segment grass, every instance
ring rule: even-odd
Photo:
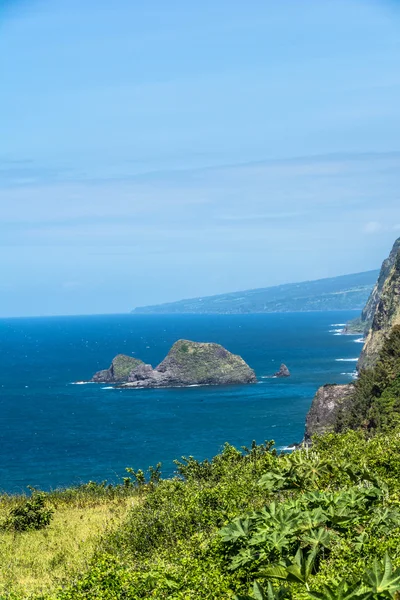
[[[49,505],[54,508],[54,516],[49,527],[43,530],[18,533],[0,530],[0,596],[14,594],[24,598],[42,593],[46,593],[68,581],[77,573],[86,570],[102,538],[116,530],[126,518],[129,510],[137,501],[137,496],[95,495],[84,491],[73,494],[60,492],[49,495]],[[0,502],[0,521],[4,521],[10,509],[21,501],[21,497],[2,496]]]

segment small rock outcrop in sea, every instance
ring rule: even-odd
[[[118,383],[127,381],[130,373],[135,369],[144,364],[143,361],[134,358],[123,354],[119,354],[113,359],[109,368],[104,370],[98,371],[93,377],[91,381],[101,383]]]
[[[341,385],[335,384],[328,384],[321,387],[317,390],[306,418],[306,424],[304,442],[309,442],[314,434],[322,434],[326,432],[333,431],[340,411],[345,411],[350,404],[354,389],[354,383]]]
[[[179,340],[174,344],[166,357],[155,369],[141,361],[124,355],[118,355],[113,361],[109,369],[96,373],[90,381],[97,382],[110,382],[118,384],[124,388],[180,387],[194,385],[226,385],[256,383],[255,373],[240,356],[234,355],[218,344],[212,343],[202,343],[185,340]]]
[[[288,377],[290,377],[290,372],[288,368],[285,364],[282,363],[278,372],[275,373],[273,377],[283,378]]]

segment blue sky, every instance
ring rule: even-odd
[[[315,0],[251,1],[219,0],[200,2],[114,0],[0,1],[0,271],[0,316],[125,312],[138,305],[360,271],[378,267],[400,230],[400,3],[387,0]]]

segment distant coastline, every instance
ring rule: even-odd
[[[133,310],[132,314],[162,314],[166,315],[189,314],[253,314],[324,311],[362,310],[369,296],[379,274],[378,269],[365,272],[316,280],[255,289],[210,296],[187,299],[155,305],[138,307]]]

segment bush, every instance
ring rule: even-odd
[[[34,492],[31,497],[32,498],[25,499],[17,506],[11,510],[5,524],[6,529],[18,532],[33,530],[39,530],[46,527],[50,524],[54,511],[50,508],[46,506],[46,495],[43,493]]]

